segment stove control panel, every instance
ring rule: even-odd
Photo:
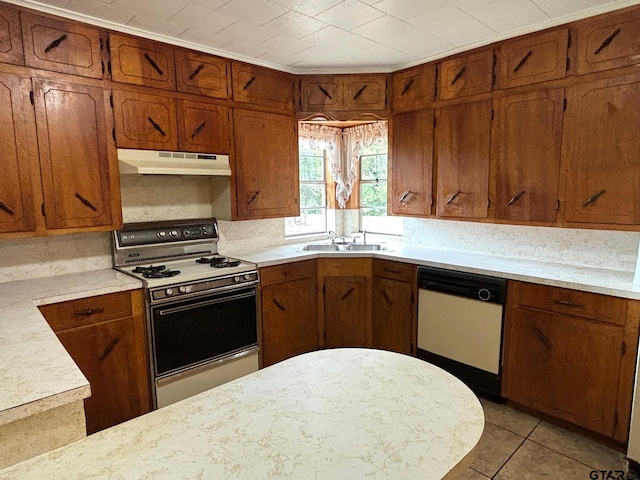
[[[176,286],[168,286],[154,288],[150,289],[151,302],[154,303],[180,297],[189,298],[194,296],[208,293],[228,287],[239,285],[249,285],[256,284],[259,278],[257,271],[251,271],[238,275],[232,275],[197,281]]]
[[[143,225],[132,225],[128,228],[116,232],[118,243],[120,247],[169,243],[192,240],[213,239],[218,239],[217,223],[211,222],[205,223],[192,224],[160,225],[155,224]]]

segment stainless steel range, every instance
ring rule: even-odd
[[[257,317],[257,304],[256,297],[258,280],[257,265],[220,255],[217,250],[219,235],[217,222],[214,218],[180,221],[127,224],[113,235],[113,250],[114,268],[142,280],[146,289],[146,295],[153,401],[156,409],[252,372],[258,370]]]

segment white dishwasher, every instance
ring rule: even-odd
[[[506,296],[506,280],[498,278],[431,267],[419,267],[418,272],[419,297],[418,302],[418,357],[441,367],[459,378],[475,391],[495,400],[500,400],[503,323],[503,313]]]

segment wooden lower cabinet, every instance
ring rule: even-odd
[[[627,442],[638,337],[638,303],[600,295],[510,281],[506,319],[503,395],[510,401],[536,410],[623,443]],[[618,318],[591,315],[592,311],[606,311],[608,302],[615,312],[621,302],[626,306]],[[531,300],[546,292],[544,298],[553,300],[536,304]],[[568,313],[572,308],[576,313]]]
[[[407,264],[385,260],[373,259],[372,311],[372,347],[410,355],[414,350],[414,343],[417,311],[415,303],[417,283],[415,275],[416,270],[415,266]]]
[[[145,327],[143,292],[139,290],[105,295],[43,306],[39,309],[66,349],[90,383],[91,396],[84,400],[87,430],[88,435],[146,413],[151,410]]]
[[[261,283],[260,294],[261,316],[261,342],[262,364],[265,367],[294,356],[316,350],[318,346],[317,323],[317,284],[316,280],[317,264],[315,259],[262,268],[260,272]]]

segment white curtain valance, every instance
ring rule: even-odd
[[[343,129],[321,125],[302,123],[299,128],[299,137],[309,141],[312,148],[319,148],[327,150],[329,159],[329,168],[332,178],[336,184],[336,199],[340,208],[344,208],[351,194],[358,177],[358,165],[362,152],[363,147],[371,147],[375,145],[387,145],[388,127],[385,121],[371,123]]]

